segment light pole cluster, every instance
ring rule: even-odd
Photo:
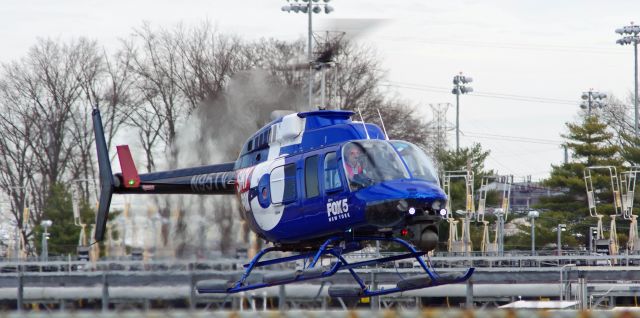
[[[305,3],[299,3],[298,4],[299,0],[295,0],[295,2],[291,4],[282,7],[282,11],[291,12],[297,13],[300,12],[307,14],[310,7],[312,12],[317,14],[323,11],[322,7],[324,7],[324,12],[327,14],[333,11],[333,7],[326,4],[331,0],[322,0],[326,3],[316,3],[320,0],[311,0],[313,1],[305,0],[301,1]],[[288,0],[289,3],[292,0]]]
[[[464,84],[472,83],[473,79],[468,76],[463,76],[461,72],[459,75],[454,76],[453,81],[454,86],[452,90],[452,94],[456,95],[456,152],[460,151],[459,150],[459,95],[473,92],[473,88]]]
[[[638,61],[637,57],[638,53],[637,46],[640,39],[640,26],[631,24],[615,30],[615,32],[624,36],[615,42],[620,45],[629,45],[633,44],[634,48],[634,102],[635,120],[634,131],[637,138],[638,135],[638,118],[639,114],[638,105]]]
[[[601,101],[607,97],[607,94],[596,92],[591,89],[587,92],[583,92],[581,97],[583,101],[580,106],[583,109],[588,109],[588,117],[592,116],[591,115],[591,111],[593,107],[602,108],[607,105]]]
[[[282,7],[282,11],[307,14],[308,16],[308,60],[310,64],[309,71],[309,86],[308,90],[309,104],[309,109],[313,109],[313,72],[312,68],[313,54],[313,44],[312,13],[318,14],[322,12],[324,7],[324,13],[327,14],[335,10],[326,3],[331,0],[323,0],[324,3],[319,3],[319,0],[302,0],[302,4],[297,0],[294,1],[290,0],[286,0],[289,4]]]

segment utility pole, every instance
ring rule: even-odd
[[[454,76],[453,81],[454,87],[452,91],[452,94],[456,95],[456,153],[459,152],[459,130],[460,132],[459,125],[459,100],[460,94],[464,94],[473,92],[473,88],[469,86],[464,85],[472,82],[474,80],[471,77],[462,75],[461,71],[459,75]]]

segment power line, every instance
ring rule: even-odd
[[[607,49],[599,47],[577,46],[558,45],[550,44],[531,44],[519,43],[497,42],[465,41],[450,41],[434,39],[427,39],[415,37],[408,37],[381,37],[379,38],[395,41],[405,41],[413,43],[422,43],[438,45],[453,46],[475,47],[479,47],[503,49],[522,50],[555,51],[573,53],[577,52],[582,53],[609,54],[621,55],[625,53],[611,49]]]
[[[468,96],[474,96],[488,98],[502,99],[529,102],[552,104],[576,105],[576,102],[571,100],[533,96],[518,95],[487,92],[475,92]],[[381,84],[382,86],[386,86],[409,89],[421,91],[425,91],[443,93],[451,93],[448,88],[417,84],[402,82],[397,82],[389,81]]]
[[[471,136],[491,138],[505,140],[510,141],[514,141],[534,143],[545,144],[561,145],[564,143],[557,140],[545,139],[525,137],[513,136],[494,134],[471,132],[468,131],[464,133],[467,136]]]
[[[470,134],[465,134],[466,137],[471,137],[483,139],[497,140],[506,141],[516,142],[525,143],[537,144],[556,145],[560,145],[562,144],[556,143],[544,142],[530,141],[526,140],[512,139],[497,137],[486,136]]]

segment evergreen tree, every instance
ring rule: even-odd
[[[448,171],[466,171],[469,165],[474,175],[474,189],[479,189],[483,175],[493,175],[494,171],[484,171],[484,163],[491,151],[483,150],[480,144],[477,143],[467,148],[460,148],[459,151],[453,150],[441,150],[435,153],[441,175]],[[453,211],[460,210],[465,210],[465,185],[463,179],[455,179],[451,185],[451,193],[452,207]],[[492,198],[495,196],[489,196]]]
[[[460,148],[459,151],[453,150],[440,150],[436,152],[436,161],[438,162],[441,172],[447,171],[466,170],[469,164],[475,175],[479,175],[484,174],[484,163],[491,151],[484,151],[479,143],[475,143],[471,147],[465,148]]]
[[[484,162],[491,152],[487,150],[483,150],[480,144],[476,143],[470,147],[464,148],[460,148],[459,151],[453,150],[441,150],[436,152],[436,158],[439,168],[441,174],[447,171],[465,171],[469,165],[474,175],[474,188],[476,192],[479,188],[483,176],[496,174],[492,171],[484,171]],[[461,218],[454,211],[466,209],[465,184],[463,179],[452,179],[450,196],[452,213],[456,219]],[[482,237],[482,224],[472,222],[470,232],[471,239],[474,243],[473,247],[476,251],[480,246],[480,242]],[[447,240],[449,231],[449,224],[446,222],[441,222],[439,228],[439,234],[441,241]],[[497,204],[498,196],[496,192],[490,192],[487,197],[487,205]],[[493,224],[494,217],[488,215],[487,220]],[[490,235],[493,240],[493,233]]]
[[[51,189],[51,193],[46,202],[43,215],[43,220],[52,220],[52,225],[48,230],[50,237],[48,243],[49,256],[63,256],[69,254],[76,254],[76,247],[78,246],[80,231],[82,229],[74,224],[73,206],[72,195],[64,185],[57,183]],[[81,219],[84,223],[91,224],[94,220],[94,213],[90,205],[85,202],[80,202],[80,213]],[[42,236],[43,230],[42,226],[37,225],[34,238],[36,247],[39,254],[42,250]],[[89,224],[86,229],[88,236],[90,227]]]
[[[632,166],[636,166],[640,165],[640,138],[633,135],[622,132],[620,133],[621,147],[620,153],[623,159]]]
[[[608,129],[607,125],[601,122],[596,115],[585,118],[582,124],[567,123],[568,133],[562,136],[567,140],[565,145],[572,153],[572,161],[559,165],[553,165],[550,177],[543,183],[547,186],[564,190],[564,194],[562,195],[541,198],[541,203],[535,207],[543,211],[536,223],[536,238],[538,246],[555,243],[557,239],[556,226],[562,223],[567,224],[567,231],[562,234],[563,243],[574,244],[578,242],[573,235],[578,233],[582,234],[583,239],[582,243],[586,245],[587,234],[590,226],[596,226],[596,219],[589,216],[584,177],[584,171],[586,167],[601,166],[615,166],[619,169],[623,161],[619,155],[620,147],[612,143],[613,135]],[[592,174],[594,189],[600,189],[597,200],[604,204],[599,204],[599,213],[607,215],[613,213],[612,203],[613,199],[608,171],[604,170],[593,170]],[[511,241],[521,243],[525,236],[530,240],[529,234],[522,234],[523,237],[513,237]]]
[[[573,151],[572,157],[578,162],[582,163],[588,166],[603,165],[609,165],[620,166],[622,162],[618,154],[620,150],[619,146],[612,143],[614,134],[607,130],[608,126],[602,122],[595,116],[590,116],[580,125],[573,123],[568,123],[569,134],[562,136],[568,140],[566,146]]]

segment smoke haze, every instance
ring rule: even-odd
[[[192,114],[178,133],[177,143],[177,167],[186,167],[235,161],[245,141],[254,133],[270,120],[270,113],[275,110],[300,110],[304,102],[302,89],[285,88],[265,71],[255,70],[238,73],[230,81],[223,95],[213,100],[203,102]],[[175,196],[171,201],[172,210],[179,208],[182,212],[173,223],[170,238],[176,245],[176,255],[188,254],[195,249],[197,255],[207,250],[219,250],[224,254],[231,254],[240,241],[246,240],[246,234],[240,230],[241,224],[235,197],[227,196]]]

